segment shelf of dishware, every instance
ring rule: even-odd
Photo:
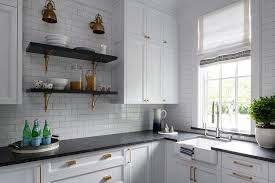
[[[57,56],[66,58],[70,58],[84,60],[90,61],[94,62],[107,63],[117,60],[117,57],[115,56],[104,54],[98,53],[92,50],[86,50],[67,48],[69,47],[58,46],[47,44],[42,43],[30,42],[28,46],[26,51],[32,53],[41,54],[49,56]]]
[[[115,91],[96,91],[80,90],[70,90],[66,89],[62,90],[48,89],[41,89],[31,88],[26,90],[27,93],[47,93],[49,94],[54,93],[58,93],[62,94],[60,93],[69,94],[82,94],[99,95],[115,95],[119,93]]]

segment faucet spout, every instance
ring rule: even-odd
[[[220,138],[221,137],[220,135],[221,131],[220,133],[220,127],[219,114],[220,116],[219,108],[219,104],[217,101],[216,106],[216,110],[217,108],[216,112],[217,116],[217,121],[216,126],[217,124],[216,129],[216,138]]]

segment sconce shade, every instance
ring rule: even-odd
[[[94,21],[90,23],[90,27],[93,31],[95,34],[104,34],[105,32],[105,31],[103,23],[102,16],[98,14],[95,18],[95,19]]]
[[[54,11],[55,9],[55,5],[53,1],[51,0],[46,0],[45,6],[42,12],[42,17],[43,15],[42,19],[44,22],[51,23],[57,23],[57,19],[56,15]]]

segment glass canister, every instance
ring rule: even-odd
[[[71,90],[82,90],[83,88],[83,72],[82,67],[77,64],[73,64],[75,65],[72,65],[71,70],[71,79],[70,86]]]
[[[96,74],[95,69],[93,70],[89,70],[87,71],[85,76],[86,78],[87,84],[87,88],[85,88],[89,91],[96,91]]]

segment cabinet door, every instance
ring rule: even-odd
[[[151,169],[152,170],[151,177],[152,178],[151,183],[165,183],[165,149],[165,145],[163,141],[159,141],[161,142],[154,142],[152,143],[151,154],[151,160],[152,164]]]
[[[178,103],[178,65],[177,52],[173,49],[166,47],[165,46],[163,55],[164,53],[162,68],[162,74],[163,72],[162,79],[162,102],[165,104],[174,104]]]
[[[191,174],[192,173],[191,170],[192,166],[190,165],[185,164],[175,158],[174,159],[170,159],[172,160],[167,164],[167,179],[166,177],[167,183],[189,183],[193,182],[190,180],[192,179]]]
[[[162,13],[154,9],[148,8],[147,7],[146,14],[146,35],[149,36],[148,39],[155,42],[162,43],[163,31],[163,20]]]
[[[164,23],[163,38],[163,43],[164,43],[168,46],[172,48],[176,48],[177,46],[177,25],[176,18],[172,16],[166,15],[162,18],[164,19]]]
[[[216,183],[217,181],[217,175],[214,173],[209,171],[203,170],[199,168],[195,167],[194,170],[194,182],[203,183]]]
[[[143,144],[141,145],[133,146],[129,148],[128,156],[129,162],[127,166],[128,178],[128,183],[151,183],[150,174],[151,174],[151,170],[150,149],[150,144]]]
[[[6,167],[8,168],[1,168],[0,171],[0,182],[11,183],[41,183],[40,166],[36,166],[30,167],[32,166],[25,166],[27,167],[22,166],[18,167],[19,166],[12,168]]]
[[[144,40],[131,36],[129,36],[127,42],[127,54],[125,63],[126,65],[126,92],[125,90],[126,96],[126,103],[129,104],[142,104],[144,99],[143,89],[144,83],[144,77],[143,70],[145,57],[146,45]]]
[[[144,38],[146,26],[145,19],[145,8],[143,4],[136,1],[131,1],[133,0],[125,2],[127,3],[126,17],[127,21],[126,23],[127,27],[127,31],[128,35],[133,35]]]
[[[145,90],[147,102],[149,104],[160,104],[161,102],[161,78],[162,74],[161,73],[162,53],[163,47],[159,43],[151,41],[148,41],[147,48],[147,56],[145,68],[145,77],[146,85]]]
[[[3,87],[0,87],[0,104],[17,104],[17,76],[18,72],[17,63],[17,8],[0,4],[0,25],[1,29],[0,40],[0,66],[1,64],[0,71],[0,85]]]

